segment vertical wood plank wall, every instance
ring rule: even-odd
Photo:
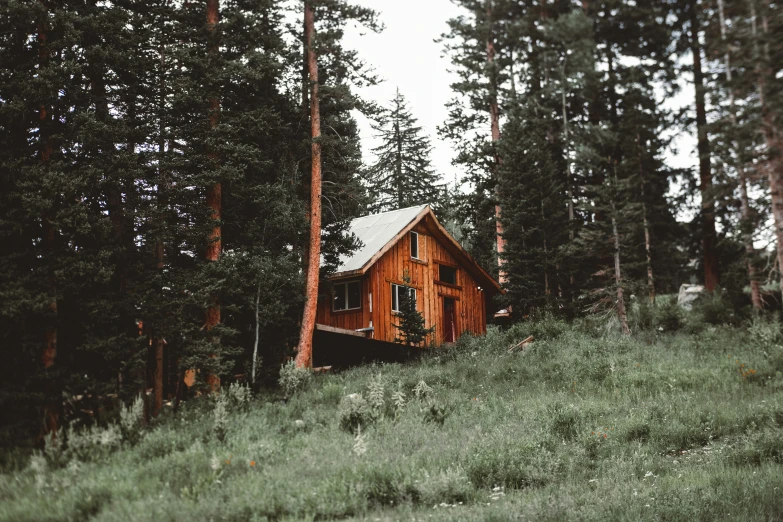
[[[391,282],[403,284],[403,277],[406,269],[411,279],[411,285],[417,288],[417,307],[424,315],[426,327],[436,326],[434,341],[436,345],[442,344],[444,339],[443,310],[443,297],[454,297],[456,306],[457,333],[469,332],[482,335],[486,330],[486,290],[478,291],[479,284],[465,268],[463,262],[451,254],[423,220],[412,229],[419,233],[419,256],[422,261],[413,260],[410,256],[410,234],[406,234],[368,270],[362,278],[362,308],[356,311],[342,312],[331,312],[331,299],[322,297],[318,307],[317,323],[354,330],[370,326],[370,320],[375,328],[373,338],[393,342],[398,331],[393,326],[397,319],[391,310]],[[457,267],[457,288],[438,283],[438,260]],[[372,291],[373,311],[369,312],[369,295]]]

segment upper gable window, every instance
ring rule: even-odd
[[[333,311],[354,310],[361,308],[361,281],[356,280],[343,283],[338,283],[334,285],[333,302]]]
[[[416,259],[420,259],[419,252],[419,233],[411,231],[410,234],[410,257]]]
[[[457,268],[442,264],[439,264],[438,280],[442,282],[454,285],[457,285]]]

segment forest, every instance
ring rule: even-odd
[[[600,320],[623,335],[657,323],[656,315],[683,283],[701,283],[723,322],[732,324],[780,311],[783,276],[783,14],[776,0],[452,0],[460,10],[438,42],[455,75],[446,121],[429,137],[399,91],[393,100],[365,100],[358,91],[381,80],[365,56],[345,43],[350,28],[383,31],[382,13],[357,0],[184,0],[7,0],[0,5],[0,307],[0,334],[5,372],[0,387],[0,448],[43,446],[44,437],[76,421],[104,423],[141,394],[145,420],[177,407],[184,397],[241,382],[256,390],[277,386],[281,365],[292,359],[308,367],[318,285],[357,244],[345,232],[352,217],[428,203],[472,256],[501,281],[506,292],[493,306],[512,310],[512,323],[547,314],[567,321]],[[430,158],[434,139],[450,142],[461,183],[448,184],[454,173],[437,172]],[[698,164],[692,169],[672,166],[675,139],[686,133],[697,143]],[[370,118],[379,145],[363,157],[357,116]],[[676,109],[665,101],[675,97],[688,103]]]

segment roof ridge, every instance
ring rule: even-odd
[[[398,212],[409,210],[415,208],[423,208],[431,205],[428,203],[425,204],[415,205],[408,207],[401,208],[393,210],[371,214],[354,218],[354,220],[359,219],[370,217],[383,215]]]

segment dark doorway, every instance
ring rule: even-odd
[[[457,329],[456,320],[456,303],[454,298],[444,297],[444,342],[448,343],[456,341],[456,333]]]

